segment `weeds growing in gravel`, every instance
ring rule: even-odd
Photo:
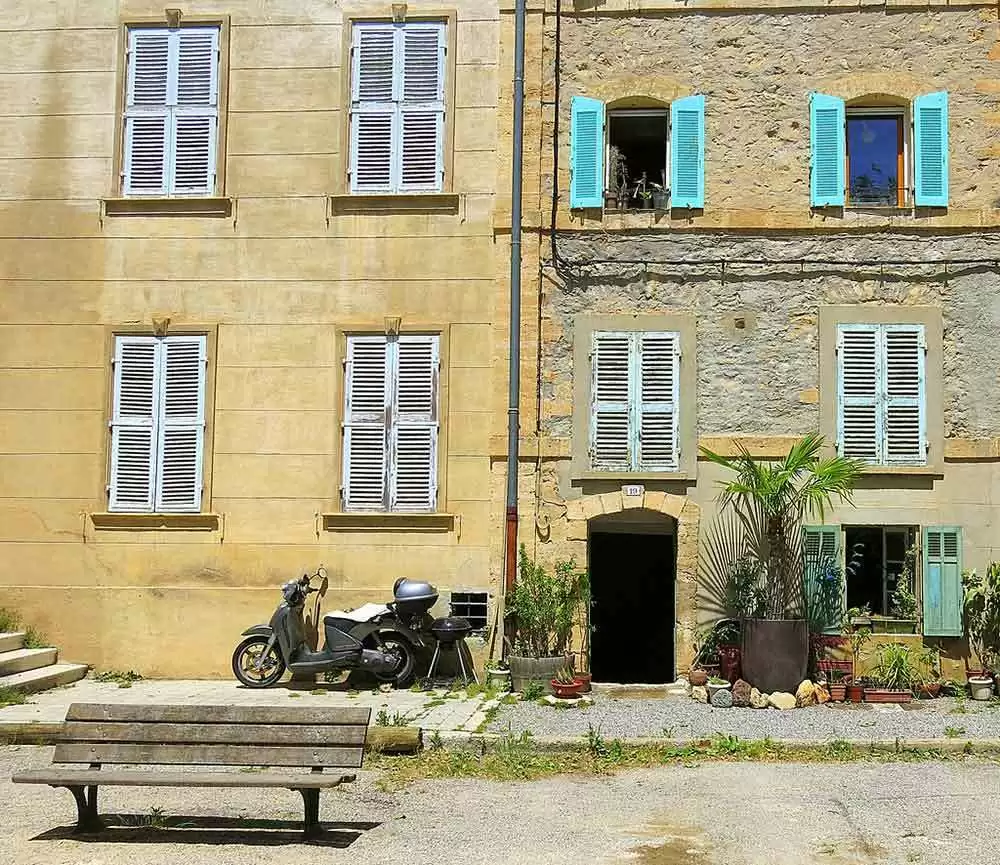
[[[0,688],[0,707],[11,705],[20,705],[27,702],[27,697],[20,689],[4,686]]]
[[[944,729],[944,735],[948,738],[952,739],[957,738],[966,733],[966,729],[964,728],[952,726],[949,726]]]
[[[390,716],[387,710],[381,709],[377,712],[375,726],[380,727],[398,727],[407,726],[410,720],[409,716],[405,713],[399,712],[395,712]]]
[[[134,670],[122,671],[114,669],[102,672],[95,673],[93,677],[96,682],[110,682],[117,683],[119,688],[131,688],[134,682],[142,680],[143,676]]]

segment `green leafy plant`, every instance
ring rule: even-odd
[[[878,646],[875,652],[875,662],[869,677],[877,686],[889,690],[912,690],[926,679],[926,673],[922,670],[915,651],[911,647],[901,643],[889,643]]]
[[[46,648],[49,644],[41,633],[30,625],[25,625],[20,615],[13,611],[5,608],[0,608],[0,633],[7,633],[20,632],[24,634],[22,640],[23,648],[29,649]]]
[[[741,524],[753,558],[760,566],[761,611],[766,618],[801,618],[807,611],[803,575],[801,526],[807,518],[822,518],[836,499],[851,504],[854,487],[864,467],[864,462],[840,457],[823,457],[824,438],[812,433],[797,442],[783,459],[776,461],[756,460],[742,444],[738,444],[739,454],[735,457],[722,456],[703,446],[700,450],[705,459],[733,472],[735,477],[721,483],[719,501],[723,508],[732,508]]]
[[[726,588],[725,604],[727,608],[740,618],[760,618],[763,614],[765,603],[764,593],[760,586],[761,564],[749,556],[743,556],[730,564]]]
[[[27,696],[19,689],[3,685],[0,689],[0,707],[11,705],[20,705],[27,702]]]
[[[94,680],[99,682],[110,683],[116,683],[119,688],[131,688],[134,682],[143,680],[143,676],[134,670],[123,671],[114,669],[94,674]]]
[[[852,622],[858,618],[863,618],[868,615],[867,606],[863,608],[854,607],[847,610],[842,623],[842,634],[848,641],[852,654],[854,677],[856,681],[859,677],[860,663],[860,657],[863,650],[872,637],[872,630],[868,627],[855,627]]]
[[[519,555],[519,579],[507,601],[507,615],[513,617],[515,628],[515,653],[534,658],[561,656],[570,650],[574,626],[586,626],[586,615],[590,600],[590,586],[588,572],[578,569],[573,560],[555,562],[553,573],[549,573],[544,566],[531,561],[522,543]]]
[[[406,713],[396,712],[390,716],[387,710],[381,708],[376,716],[376,721],[375,726],[380,727],[396,727],[407,726],[410,719]]]
[[[573,670],[569,667],[561,667],[555,674],[554,681],[562,685],[572,685],[577,681]]]
[[[963,610],[966,631],[972,648],[984,669],[996,670],[1000,657],[1000,562],[991,562],[981,577],[974,569],[963,574]]]
[[[891,611],[893,616],[900,619],[915,620],[918,616],[918,602],[914,591],[915,565],[917,550],[913,544],[905,553],[903,566],[897,579],[895,588],[891,597]]]
[[[944,735],[948,738],[957,738],[966,733],[967,729],[953,726],[947,726],[944,731]]]
[[[545,691],[544,685],[540,682],[536,680],[531,680],[524,688],[522,692],[522,701],[527,702],[533,702],[539,699],[544,695]]]
[[[714,676],[713,676],[708,679],[708,683],[715,685],[726,685],[730,684],[728,680]]]

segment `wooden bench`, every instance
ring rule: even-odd
[[[300,791],[304,804],[304,829],[307,836],[319,832],[319,790],[355,780],[355,775],[324,771],[361,768],[370,708],[294,708],[282,707],[71,704],[50,768],[16,774],[13,783],[43,784],[69,789],[76,801],[78,813],[77,832],[92,832],[104,828],[98,814],[97,790],[101,786],[256,788],[284,788]],[[270,767],[270,771],[172,771],[140,768],[154,766]],[[105,769],[108,764],[130,765],[132,769]]]

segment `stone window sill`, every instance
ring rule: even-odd
[[[111,512],[90,513],[91,522],[96,530],[105,530],[158,531],[162,530],[175,531],[218,531],[221,524],[221,515],[214,513],[168,513],[162,514]]]
[[[195,216],[221,218],[231,217],[233,210],[233,199],[225,197],[177,198],[157,197],[153,198],[113,198],[103,199],[102,204],[103,213],[107,217],[136,216]]]
[[[696,476],[693,472],[682,470],[671,472],[626,472],[582,470],[572,472],[571,481],[611,481],[620,482],[624,485],[634,482],[651,481],[686,481],[695,480]]]
[[[940,478],[944,476],[943,470],[936,466],[926,465],[924,466],[867,466],[862,471],[862,476],[916,476]]]
[[[378,512],[339,512],[321,514],[323,529],[330,532],[379,531],[432,532],[450,532],[455,528],[456,518],[455,514],[439,513],[400,513]]]
[[[340,194],[330,196],[330,215],[371,214],[404,214],[409,213],[458,214],[460,205],[460,196],[456,193],[410,193],[408,194],[379,194],[375,195],[355,194]]]

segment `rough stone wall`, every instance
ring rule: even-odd
[[[558,437],[571,435],[574,319],[576,315],[624,313],[651,314],[675,309],[697,313],[698,434],[790,435],[818,429],[819,340],[818,315],[820,305],[860,304],[941,306],[944,323],[943,353],[945,436],[974,438],[1000,436],[1000,392],[995,383],[1000,361],[998,275],[996,265],[884,264],[880,262],[1000,258],[1000,233],[929,238],[916,235],[832,235],[783,238],[747,235],[559,235],[560,286],[549,285],[545,313],[551,324],[543,351],[543,432]],[[822,259],[831,264],[797,262]],[[724,270],[716,261],[729,260]]]
[[[997,111],[999,50],[996,9],[892,10],[869,8],[784,13],[750,12],[608,15],[590,12],[565,16],[561,26],[561,165],[565,174],[560,188],[568,191],[570,96],[587,95],[610,101],[644,95],[665,101],[698,92],[706,96],[706,209],[809,208],[809,92],[821,91],[849,99],[872,94],[890,94],[909,101],[918,94],[942,90],[949,91],[952,207],[975,209],[998,207],[998,192],[986,179],[1000,157],[1000,115]]]

